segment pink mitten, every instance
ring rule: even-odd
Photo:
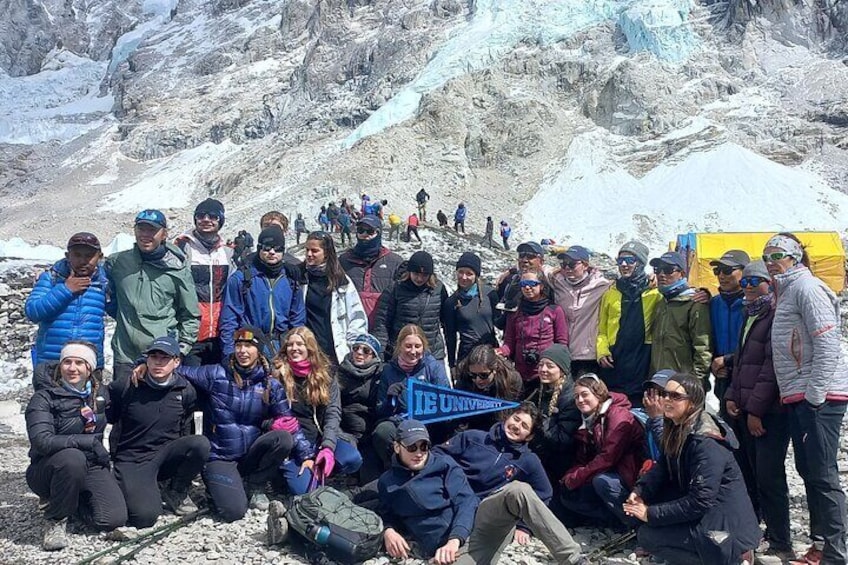
[[[284,416],[276,418],[271,425],[271,430],[282,430],[294,435],[299,429],[299,424],[297,419],[293,416]]]
[[[325,478],[330,476],[334,468],[335,462],[334,453],[332,449],[328,447],[324,447],[319,451],[315,461],[315,467],[320,467],[322,475]]]

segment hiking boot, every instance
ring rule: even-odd
[[[753,550],[748,550],[741,555],[741,565],[754,565],[754,556],[755,554]]]
[[[284,504],[277,500],[269,502],[267,524],[268,538],[268,545],[280,545],[286,541],[288,534],[289,526],[286,517],[285,517],[287,510]]]
[[[169,488],[161,490],[161,497],[166,507],[177,516],[184,516],[198,511],[198,507],[189,496],[187,490],[180,490]]]
[[[250,496],[249,503],[249,508],[264,511],[268,510],[269,506],[269,500],[266,494],[262,490],[258,490],[253,492]]]
[[[38,510],[43,512],[44,511],[48,508],[50,501],[50,499],[46,497],[39,497],[38,506]]]
[[[820,565],[823,559],[823,552],[814,545],[812,545],[807,551],[804,556],[790,561],[790,565]]]
[[[43,539],[42,544],[42,549],[46,551],[54,551],[61,550],[67,547],[70,543],[67,533],[67,517],[60,520],[53,520],[47,519],[45,522]]]

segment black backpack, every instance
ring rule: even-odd
[[[311,545],[317,546],[331,559],[340,563],[349,564],[361,563],[376,556],[382,545],[383,524],[381,518],[374,512],[352,502],[346,495],[331,487],[321,486],[309,493],[295,497],[286,515],[291,529],[298,533]]]

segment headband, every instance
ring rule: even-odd
[[[799,263],[802,260],[804,252],[802,247],[798,242],[791,238],[783,235],[778,234],[770,238],[766,244],[766,247],[775,247],[781,249],[789,255],[796,259]]]

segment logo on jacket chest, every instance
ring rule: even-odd
[[[517,473],[517,468],[513,465],[507,465],[504,469],[504,478],[508,481],[512,481],[515,477]]]

